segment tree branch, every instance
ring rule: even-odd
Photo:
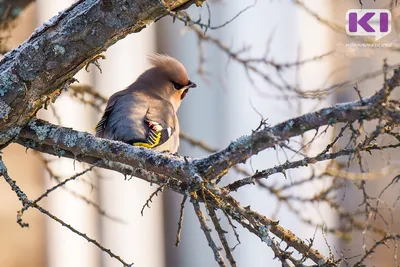
[[[214,154],[206,158],[201,159],[195,162],[197,168],[204,171],[204,178],[214,178],[224,173],[233,166],[239,163],[243,163],[252,156],[257,154],[261,151],[275,146],[293,137],[301,135],[310,130],[315,130],[322,126],[331,125],[342,122],[353,122],[361,119],[367,121],[379,118],[387,118],[398,123],[400,122],[400,109],[398,103],[392,102],[381,104],[380,92],[375,95],[362,101],[337,104],[330,108],[326,108],[291,119],[281,123],[273,127],[266,127],[248,136],[244,136],[233,142],[225,149]],[[397,86],[400,79],[400,75],[398,72],[392,79],[396,78],[396,83],[392,86]]]
[[[338,104],[332,107],[323,109],[288,120],[272,127],[266,127],[248,136],[243,136],[223,150],[201,159],[184,158],[166,153],[135,147],[119,142],[97,138],[90,134],[54,125],[39,119],[33,119],[20,133],[19,143],[25,146],[37,149],[28,143],[26,139],[52,147],[56,147],[60,152],[56,155],[63,156],[66,151],[92,165],[96,159],[105,159],[110,161],[129,165],[134,168],[144,169],[155,174],[169,176],[185,182],[194,169],[204,178],[212,179],[225,173],[233,166],[246,160],[261,151],[288,140],[292,137],[301,135],[310,130],[317,129],[322,126],[343,122],[352,122],[360,119],[369,120],[385,117],[395,122],[400,122],[400,109],[396,103],[387,102],[383,106],[379,101],[379,92],[370,98],[354,102]],[[156,182],[152,179],[144,178],[150,182]],[[10,128],[12,134],[15,128]]]

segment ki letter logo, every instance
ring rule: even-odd
[[[376,41],[382,38],[387,35],[391,32],[391,12],[386,9],[352,9],[347,11],[346,16],[346,31],[348,35],[355,36],[375,36]]]

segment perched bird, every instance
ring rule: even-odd
[[[190,88],[196,87],[196,84],[189,80],[187,73],[184,67],[178,60],[166,55],[157,54],[148,58],[153,66],[138,77],[136,81],[127,88],[112,95],[108,101],[104,114],[96,127],[96,136],[103,138],[121,141],[136,146],[140,146],[161,151],[167,150],[173,153],[177,152],[179,144],[179,122],[177,116],[177,111],[183,99],[186,95]]]

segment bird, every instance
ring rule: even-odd
[[[143,73],[129,86],[125,89],[115,93],[109,99],[103,114],[95,129],[96,133],[96,137],[120,141],[135,146],[143,147],[160,151],[168,151],[172,153],[176,153],[179,146],[179,121],[177,116],[177,112],[182,101],[185,97],[190,89],[198,86],[189,79],[187,72],[183,64],[176,59],[164,54],[156,54],[148,57],[152,67]]]

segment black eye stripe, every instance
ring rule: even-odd
[[[183,88],[184,86],[172,81],[171,82],[176,90],[179,90]]]

